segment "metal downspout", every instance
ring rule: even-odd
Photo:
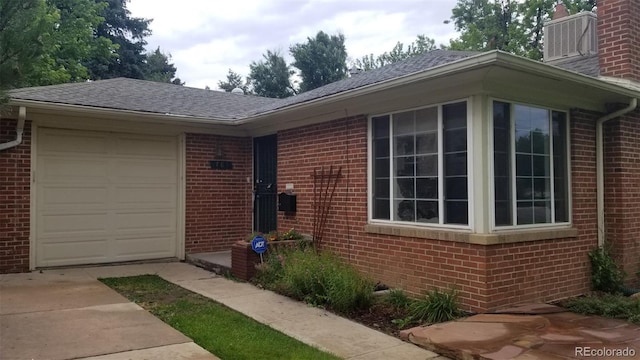
[[[603,247],[605,240],[605,225],[604,202],[604,167],[603,126],[604,122],[608,121],[626,114],[636,109],[638,102],[638,98],[632,98],[628,106],[599,118],[596,123],[596,148],[597,182],[597,215],[598,237],[598,246]]]
[[[22,106],[19,109],[18,123],[16,130],[16,139],[12,141],[4,143],[0,143],[0,151],[14,147],[19,145],[22,143],[24,127],[26,116],[26,107]]]

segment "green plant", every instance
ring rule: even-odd
[[[263,236],[263,234],[262,232],[258,232],[254,231],[250,233],[245,237],[245,242],[250,243],[257,235]]]
[[[450,289],[446,291],[441,291],[436,289],[427,292],[425,298],[416,300],[410,305],[410,315],[414,321],[422,322],[435,323],[449,321],[458,318],[461,314],[458,305],[458,295],[456,290]]]
[[[316,306],[326,306],[340,313],[349,313],[353,311],[370,307],[373,301],[373,281],[359,273],[356,269],[342,261],[338,257],[326,252],[317,252],[312,248],[290,248],[269,256],[267,262],[258,268],[258,273],[255,279],[260,285],[297,299],[305,301]]]
[[[394,320],[390,321],[398,327],[398,329],[403,329],[413,322],[413,318],[411,316],[407,316],[407,317],[396,319],[392,319]]]
[[[402,289],[391,289],[388,293],[384,295],[383,300],[386,303],[392,306],[396,309],[404,309],[408,308],[411,303],[411,300]]]
[[[370,307],[373,301],[372,282],[364,277],[353,268],[343,263],[339,263],[338,267],[329,270],[326,280],[325,290],[326,292],[327,304],[334,310],[341,313],[348,313],[360,309],[365,309]]]
[[[281,240],[300,240],[304,239],[304,236],[293,228],[291,228],[291,229],[279,235],[278,238]]]
[[[304,236],[293,228],[292,228],[287,231],[283,233],[279,233],[275,230],[269,232],[269,233],[265,234],[261,232],[252,232],[246,236],[245,241],[250,243],[255,237],[259,235],[264,237],[267,241],[272,242],[282,240],[303,240]]]
[[[623,282],[625,276],[624,272],[620,270],[614,260],[609,246],[605,244],[604,246],[595,248],[588,254],[591,266],[591,281],[593,290],[606,292],[607,293],[616,293],[620,291],[623,286]]]
[[[251,280],[255,283],[260,285],[265,288],[273,290],[277,290],[275,287],[282,275],[284,262],[284,258],[282,254],[271,252],[269,252],[262,263],[256,265],[256,276]]]
[[[574,298],[564,302],[563,306],[574,312],[590,315],[596,315],[627,320],[631,322],[640,323],[640,298],[631,298],[620,295],[610,294],[602,294],[591,296]]]

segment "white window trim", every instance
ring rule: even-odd
[[[549,230],[571,228],[573,224],[572,174],[570,133],[571,129],[570,124],[570,120],[571,112],[566,109],[560,109],[539,104],[535,104],[494,97],[489,97],[487,107],[487,121],[486,121],[488,140],[489,172],[488,176],[489,188],[489,228],[492,233],[497,233],[505,231],[543,229]],[[566,155],[567,177],[567,200],[568,222],[562,222],[538,224],[495,226],[495,195],[494,172],[495,167],[494,160],[494,147],[493,124],[494,120],[493,107],[494,101],[504,102],[513,105],[515,104],[540,108],[550,111],[554,111],[566,113]],[[511,168],[515,163],[515,152],[511,150]],[[512,190],[515,191],[515,176],[513,176],[514,169],[512,169]],[[511,135],[510,140],[511,149],[514,149],[515,138]],[[515,222],[516,217],[515,210],[515,206],[512,207],[512,216]],[[552,206],[552,215],[555,220],[555,206]],[[510,123],[512,130],[514,118],[511,115]],[[553,147],[551,144],[550,156],[553,156]],[[553,181],[551,181],[551,189],[555,191]],[[513,204],[513,197],[516,194],[512,194],[512,206]],[[553,168],[551,172],[553,176]]]
[[[474,197],[473,170],[471,155],[474,149],[472,122],[474,109],[471,96],[459,99],[425,105],[411,108],[394,110],[394,111],[369,115],[367,119],[367,191],[368,224],[387,225],[409,227],[458,230],[469,231],[473,229],[474,219]],[[444,166],[443,161],[444,157],[443,150],[444,150],[442,124],[442,105],[466,102],[467,126],[467,183],[468,225],[411,222],[407,222],[394,220],[393,203],[395,196],[393,192],[393,177],[390,177],[390,220],[378,219],[373,219],[373,183],[374,179],[373,168],[373,144],[372,137],[373,131],[372,118],[376,117],[389,116],[390,128],[389,138],[390,144],[390,163],[393,158],[393,136],[391,114],[412,111],[433,107],[438,107],[438,198],[439,218],[444,219],[444,185],[443,180]],[[392,163],[389,171],[394,171]]]

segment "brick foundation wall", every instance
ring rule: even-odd
[[[600,69],[600,74],[604,76],[612,76],[640,81],[640,0],[599,0],[597,8],[598,24],[598,42]]]
[[[24,132],[22,145],[9,149],[0,152],[0,273],[25,272],[29,270],[30,205],[31,130],[31,122],[26,122]],[[17,120],[0,119],[0,144],[16,139]]]
[[[595,114],[578,112],[573,115],[571,127],[573,196],[573,220],[579,231],[577,238],[551,240],[487,246],[437,240],[366,233],[364,228],[367,223],[367,120],[362,116],[278,132],[278,191],[283,191],[286,183],[293,183],[298,197],[298,211],[293,217],[279,213],[279,230],[284,231],[293,227],[304,233],[311,233],[313,228],[313,170],[322,166],[343,166],[343,177],[339,181],[324,236],[323,247],[336,253],[362,271],[371,275],[373,279],[418,295],[433,287],[446,288],[453,285],[461,290],[461,301],[467,310],[486,311],[521,302],[547,301],[584,293],[589,289],[588,251],[596,245],[595,150]]]
[[[640,109],[620,119],[612,120],[606,123],[604,128],[605,160],[605,197],[606,239],[612,245],[619,264],[627,274],[627,284],[631,286],[640,286],[640,275],[636,275],[640,268],[640,140]]]
[[[252,228],[252,192],[251,183],[247,183],[247,177],[252,177],[252,147],[250,138],[229,137],[203,134],[186,134],[186,203],[185,226],[185,254],[229,250],[234,242],[245,238]],[[209,161],[217,159],[218,146],[222,148],[224,159],[233,162],[233,170],[212,170]]]

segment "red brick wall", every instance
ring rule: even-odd
[[[400,287],[414,294],[420,294],[433,287],[445,288],[453,285],[461,290],[461,300],[467,309],[485,311],[520,302],[545,301],[579,294],[588,290],[589,280],[587,252],[596,245],[595,153],[595,114],[575,113],[572,123],[572,155],[574,221],[579,230],[578,238],[552,240],[489,246],[416,238],[374,234],[363,231],[367,221],[367,120],[363,117],[345,119],[279,132],[278,137],[278,177],[279,191],[283,190],[286,183],[293,183],[298,197],[298,212],[293,216],[279,215],[279,231],[294,227],[304,233],[311,233],[313,226],[313,170],[321,167],[342,166],[344,175],[338,184],[324,237],[324,247],[337,253],[376,280],[395,287]]]
[[[620,264],[627,274],[627,281],[629,285],[640,286],[640,276],[635,275],[640,269],[640,109],[620,119],[612,120],[605,124],[605,197],[606,235],[607,241],[611,243]]]
[[[23,137],[23,143],[17,147],[0,151],[0,273],[17,272],[24,272],[29,270],[29,242],[30,220],[30,176],[31,124],[26,122]],[[15,140],[17,121],[5,119],[0,119],[0,143]]]
[[[278,183],[281,191],[287,183],[293,183],[298,197],[298,210],[294,217],[280,214],[279,227],[281,231],[294,227],[304,233],[311,233],[313,226],[313,181],[311,177],[314,169],[323,166],[327,169],[331,165],[343,167],[343,176],[338,183],[333,206],[328,219],[324,237],[323,247],[334,251],[363,271],[371,274],[374,280],[393,286],[398,286],[417,295],[434,286],[443,287],[455,284],[462,289],[462,300],[470,308],[482,311],[488,300],[485,288],[486,248],[481,246],[434,240],[373,234],[364,232],[364,227],[367,222],[367,119],[362,117],[338,120],[318,125],[284,131],[278,133]]]
[[[601,75],[633,79],[640,82],[640,0],[599,0],[597,8],[598,18],[598,41]]]
[[[597,245],[596,167],[595,122],[598,114],[579,111],[574,111],[571,115],[570,133],[571,137],[572,221],[579,234],[577,238],[559,239],[489,246],[487,260],[488,265],[487,284],[491,308],[497,308],[516,303],[554,300],[585,293],[590,290],[590,269],[587,253]]]
[[[185,226],[185,254],[230,250],[232,242],[245,238],[251,230],[252,212],[251,196],[252,192],[251,183],[247,183],[247,178],[252,176],[252,147],[250,138],[229,137],[201,134],[186,134],[186,203]],[[216,159],[218,146],[222,148],[226,160],[233,161],[233,170],[212,170],[209,161]]]

